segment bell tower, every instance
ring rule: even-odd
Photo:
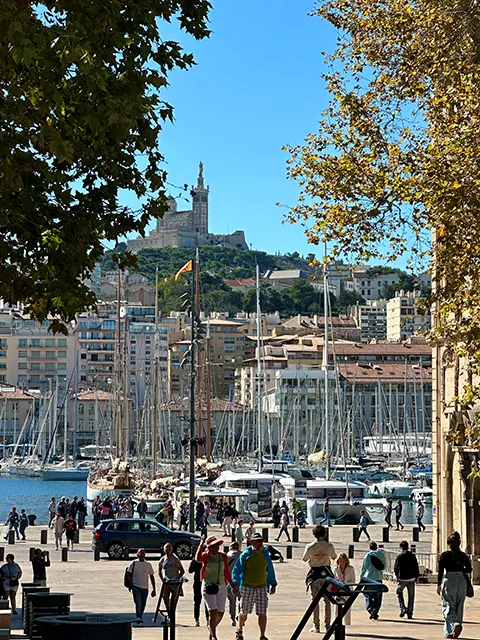
[[[202,234],[208,234],[208,207],[209,187],[205,187],[203,172],[203,162],[200,162],[197,183],[193,190],[194,191],[192,208],[193,212],[193,231]]]

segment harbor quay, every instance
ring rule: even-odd
[[[47,582],[52,591],[71,593],[71,612],[114,613],[129,614],[135,612],[132,596],[124,586],[124,574],[127,564],[127,560],[110,560],[102,553],[100,561],[95,561],[91,547],[92,533],[91,528],[80,530],[80,541],[68,555],[68,561],[62,561],[61,551],[55,551],[53,531],[48,531],[47,545],[40,545],[41,531],[46,527],[29,527],[27,531],[28,540],[10,545],[1,540],[5,553],[13,553],[23,572],[22,582],[31,582],[32,575],[29,553],[32,546],[50,551],[51,565],[47,570]],[[384,595],[379,621],[370,620],[361,595],[353,605],[351,625],[346,628],[347,637],[381,640],[430,640],[443,637],[443,622],[440,599],[436,593],[435,575],[431,575],[431,582],[417,584],[414,616],[412,620],[400,617],[394,581],[385,579],[389,592]],[[286,541],[274,542],[279,530],[269,527],[269,542],[281,551],[285,559],[283,563],[274,562],[278,583],[277,591],[269,600],[267,636],[270,640],[289,640],[311,601],[305,587],[305,577],[309,567],[301,560],[304,546],[313,540],[311,527],[299,530],[299,542],[291,544],[293,557],[287,560]],[[435,562],[435,556],[431,555],[431,525],[420,537],[420,542],[412,542],[413,527],[407,525],[403,531],[390,530],[390,542],[382,542],[383,528],[379,525],[369,526],[370,537],[385,548],[388,558],[394,558],[399,551],[399,543],[404,539],[415,545],[420,566]],[[191,640],[208,638],[208,631],[202,610],[201,627],[194,627],[193,608],[193,583],[188,572],[189,560],[184,565],[189,582],[184,585],[184,596],[179,599],[177,611],[177,638]],[[338,553],[347,553],[353,544],[354,557],[351,561],[358,579],[363,557],[368,549],[368,541],[364,538],[359,542],[353,542],[353,526],[335,525],[329,529],[329,538]],[[157,599],[149,598],[142,628],[133,626],[133,639],[138,640],[151,640],[163,637],[163,630],[159,624],[153,625],[153,617],[161,587],[157,573],[159,554],[147,553],[147,558],[155,567],[157,587]],[[477,595],[472,599],[467,599],[465,607],[465,619],[462,638],[473,640],[480,638],[480,610]],[[227,612],[218,629],[218,640],[235,640],[235,631]],[[243,632],[245,640],[255,640],[259,636],[256,615],[251,615]],[[21,628],[21,616],[14,616],[12,638],[24,638]],[[220,536],[219,527],[209,527],[209,533]],[[307,623],[302,635],[308,638],[311,623]],[[425,567],[427,578],[430,571]],[[386,565],[387,576],[390,567]]]

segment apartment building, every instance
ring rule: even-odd
[[[367,274],[369,272],[356,269],[352,274],[352,278],[345,282],[345,290],[359,294],[366,300],[380,300],[383,296],[382,291],[384,286],[391,285],[395,285],[399,283],[400,279],[399,275],[394,273],[391,274],[379,275],[369,277]]]
[[[0,385],[0,443],[7,445],[15,444],[27,419],[32,417],[33,412],[38,405],[39,394],[2,382]]]
[[[360,330],[360,340],[363,342],[369,342],[372,340],[385,340],[387,337],[387,300],[367,300],[365,305],[358,304],[349,309],[349,313],[356,325]]]
[[[387,302],[387,338],[390,340],[405,340],[410,337],[429,330],[431,326],[431,317],[429,313],[422,315],[420,312],[421,297],[416,291],[412,292],[399,291],[395,297]]]

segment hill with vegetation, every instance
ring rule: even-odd
[[[279,312],[282,317],[299,314],[309,315],[317,313],[322,315],[324,310],[323,291],[312,284],[320,275],[321,265],[311,266],[315,254],[302,257],[296,252],[285,255],[273,255],[258,251],[247,251],[235,248],[206,246],[199,249],[202,308],[207,313],[213,311],[235,313],[240,311],[254,312],[256,308],[256,296],[254,288],[244,293],[234,290],[224,281],[255,277],[257,263],[262,274],[269,270],[286,270],[301,269],[308,277],[297,281],[290,287],[276,289],[267,283],[261,283],[261,308],[266,313]],[[146,276],[153,284],[157,268],[159,279],[159,299],[162,313],[167,314],[171,311],[181,310],[185,299],[184,294],[189,292],[188,279],[183,277],[175,281],[175,275],[184,264],[195,257],[195,249],[185,248],[165,248],[161,249],[144,249],[137,255],[137,266],[132,270]],[[359,295],[345,291],[337,298],[331,294],[331,308],[334,315],[345,314],[348,307],[364,300]],[[415,285],[412,277],[401,271],[384,267],[371,267],[371,274],[393,272],[404,274],[398,287],[411,291]],[[114,251],[108,251],[103,255],[102,268],[104,272],[116,268],[115,253],[126,251],[125,245],[121,245]],[[391,298],[394,294],[395,288],[385,293]]]

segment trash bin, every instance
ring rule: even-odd
[[[35,526],[35,521],[37,518],[38,517],[34,514],[31,514],[27,516],[29,522],[29,526]]]
[[[66,616],[50,616],[37,619],[42,640],[85,640],[132,640],[132,623],[136,621],[136,616],[129,614],[117,614],[73,613]]]
[[[29,606],[29,614],[28,625],[26,629],[26,633],[31,640],[39,640],[42,638],[37,620],[42,617],[49,616],[57,616],[68,615],[70,612],[70,603],[71,593],[51,593],[31,593],[27,594],[27,603]],[[50,636],[53,638],[56,636]]]

